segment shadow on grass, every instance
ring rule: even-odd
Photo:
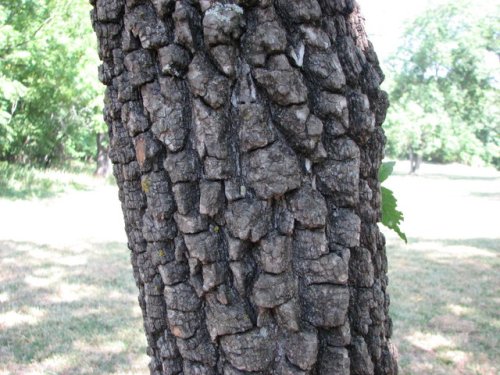
[[[50,198],[55,196],[64,191],[64,189],[60,186],[56,186],[52,180],[44,178],[36,178],[32,175],[24,178],[22,182],[18,184],[13,184],[11,179],[8,178],[11,176],[2,176],[2,180],[0,180],[0,197],[4,198],[15,199],[40,198]]]
[[[499,309],[498,296],[500,292],[500,278],[499,267],[500,239],[490,238],[478,238],[462,240],[446,239],[431,240],[412,238],[409,246],[402,246],[395,242],[390,241],[388,245],[390,268],[391,311],[394,323],[394,337],[401,354],[402,373],[415,374],[492,374],[500,354],[498,342],[500,335],[498,313]]]
[[[500,200],[500,193],[496,192],[497,193],[491,192],[474,192],[470,194],[471,196],[481,198],[485,198],[491,200]]]
[[[451,239],[435,240],[446,246],[464,246],[474,248],[481,250],[488,250],[499,253],[500,256],[500,238],[473,238],[471,239]],[[417,241],[425,242],[424,238]]]
[[[0,308],[0,371],[4,365],[14,373],[22,373],[25,366],[41,366],[44,370],[39,373],[78,374],[125,373],[140,362],[144,367],[145,340],[140,313],[137,302],[137,291],[133,279],[126,246],[121,243],[112,243],[89,244],[79,250],[41,246],[33,242],[0,242],[0,295],[3,299]],[[142,373],[133,369],[131,373]]]
[[[414,174],[400,170],[396,170],[390,175],[395,176],[413,178],[419,178],[430,179],[443,180],[460,181],[458,180],[469,181],[494,181],[500,179],[498,176],[487,176],[459,174],[438,173],[426,172],[418,172]]]
[[[72,178],[71,174],[66,172],[67,176],[63,179],[50,175],[51,170],[41,170],[31,167],[0,162],[0,198],[5,198],[17,200],[33,198],[43,199],[54,197],[68,190],[88,190],[91,188],[86,184],[78,181],[76,177]],[[88,173],[86,170],[80,173]],[[65,173],[60,170],[59,173]]]
[[[472,176],[462,175],[455,175],[435,173],[424,173],[417,176],[422,178],[437,179],[457,181],[492,181],[499,180],[499,177],[495,176],[476,176],[470,175]]]

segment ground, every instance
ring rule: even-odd
[[[56,178],[59,183],[38,186],[39,175],[30,181],[31,188],[15,188],[5,180],[0,183],[0,374],[148,374],[144,335],[129,261],[116,187],[85,177],[62,174],[42,177],[49,182]],[[410,166],[399,162],[395,174],[385,184],[394,190],[406,218],[405,230],[410,242],[406,246],[394,234],[387,233],[390,273],[391,309],[394,322],[394,340],[399,350],[401,374],[467,374],[494,375],[499,367],[500,307],[500,173],[487,169],[475,169],[458,165],[442,166],[424,164],[419,174],[412,177],[406,173]]]
[[[410,242],[407,246],[392,234],[388,234],[389,273],[391,297],[391,310],[394,322],[394,338],[400,354],[399,363],[403,374],[464,374],[495,375],[500,368],[500,187],[500,174],[492,170],[470,168],[458,165],[441,166],[425,164],[417,176],[408,176],[409,164],[399,163],[396,176],[390,177],[386,185],[394,190],[406,219],[405,229]]]

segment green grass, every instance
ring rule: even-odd
[[[0,198],[17,199],[26,199],[37,198],[41,199],[53,197],[65,192],[73,190],[88,190],[95,184],[95,180],[92,176],[93,166],[87,165],[73,165],[67,168],[51,169],[43,169],[0,161]]]
[[[87,191],[71,191],[48,199],[25,202],[19,199],[0,199],[0,352],[0,374],[68,374],[148,374],[142,320],[125,241],[120,209],[115,188],[106,184]],[[403,165],[397,174],[387,180],[387,185],[395,192],[406,219],[404,229],[410,238],[407,246],[391,233],[387,233],[391,303],[391,312],[394,323],[393,342],[398,346],[400,373],[404,375],[498,375],[500,353],[500,236],[498,229],[500,206],[500,173],[488,171],[477,171],[463,167],[424,166],[419,176],[408,176]]]

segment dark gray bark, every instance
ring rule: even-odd
[[[152,374],[396,374],[397,368],[390,344],[391,322],[388,313],[386,243],[376,224],[380,217],[380,187],[377,177],[385,140],[381,127],[388,104],[386,94],[378,89],[383,77],[374,52],[366,37],[357,5],[351,0],[245,0],[233,1],[195,0],[93,0],[92,20],[99,40],[100,78],[107,86],[105,116],[111,132],[111,157],[120,192],[135,279],[139,288]]]

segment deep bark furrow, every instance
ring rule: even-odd
[[[387,97],[379,88],[383,77],[371,45],[367,40],[358,7],[352,0],[248,0],[226,1],[204,0],[93,0],[92,18],[103,63],[99,70],[100,80],[107,85],[105,115],[110,131],[111,158],[119,188],[134,273],[144,320],[151,374],[397,374],[397,368],[390,344],[391,323],[388,315],[387,268],[384,239],[376,224],[380,217],[380,188],[377,178],[385,141],[381,127],[387,107]]]

